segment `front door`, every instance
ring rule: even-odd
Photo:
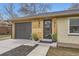
[[[51,39],[52,29],[52,20],[50,19],[46,19],[48,20],[44,20],[43,27],[43,34],[44,32],[43,37],[46,39]]]

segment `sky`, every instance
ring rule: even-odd
[[[51,8],[53,9],[50,11],[60,11],[68,9],[72,4],[70,3],[56,3],[51,5],[53,6]]]
[[[51,3],[51,7],[50,5],[51,9],[50,12],[60,11],[65,10],[66,10],[73,4],[69,3]],[[0,3],[0,11],[1,13],[5,13],[4,6],[7,4],[5,3]],[[15,4],[16,8],[15,7],[15,12],[19,7],[19,5],[17,4]],[[4,15],[5,18],[8,16]]]
[[[52,10],[57,11],[63,10],[69,8],[71,5],[71,3],[51,3],[51,6]],[[5,7],[2,7],[8,3],[0,3],[0,9],[3,9]],[[16,7],[20,7],[16,4],[15,3]]]

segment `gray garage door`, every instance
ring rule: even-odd
[[[32,26],[31,22],[26,22],[28,23],[16,23],[15,26],[15,38],[18,39],[29,39],[31,37],[32,27],[30,26]]]

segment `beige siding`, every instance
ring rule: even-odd
[[[58,18],[57,21],[57,26],[58,38],[58,42],[63,43],[68,43],[79,44],[79,36],[69,36],[68,33],[68,19],[70,18],[65,17],[67,18]]]

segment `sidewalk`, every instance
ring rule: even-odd
[[[47,53],[50,46],[44,45],[38,45],[34,50],[30,52],[27,56],[46,56]]]

